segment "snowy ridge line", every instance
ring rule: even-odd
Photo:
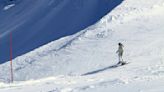
[[[153,3],[150,7],[150,5],[146,7],[143,7],[137,8],[137,6],[133,6],[127,7],[126,3],[130,1],[125,0],[120,6],[116,7],[114,11],[113,11],[109,14],[102,18],[99,23],[96,24],[95,27],[97,26],[98,27],[99,25],[106,27],[108,27],[108,25],[112,25],[111,26],[114,24],[119,24],[130,20],[133,19],[138,18],[136,17],[146,14],[148,15],[153,13],[150,11],[155,10],[156,10],[160,8],[162,9],[164,6],[164,0],[163,3],[158,3],[154,5]],[[100,24],[105,24],[103,25]]]
[[[88,31],[84,32],[87,34],[89,32],[94,31],[95,34],[98,33],[96,34],[100,33],[101,30],[105,30],[103,29],[106,28],[110,30],[108,31],[113,31],[112,28],[114,26],[116,26],[116,24],[120,24],[121,22],[121,24],[125,22],[129,21],[138,17],[139,16],[143,16],[152,14],[153,9],[154,10],[158,10],[160,8],[161,10],[164,6],[164,0],[163,3],[158,3],[154,5],[154,3],[151,4],[153,5],[148,5],[147,7],[143,7],[137,8],[137,6],[131,6],[127,7],[126,3],[127,3],[129,2],[125,0],[124,2],[123,0],[123,3],[117,7],[112,11],[101,19],[100,21],[86,29]]]
[[[55,41],[55,42],[53,41],[49,43],[34,50],[28,53],[21,56],[19,56],[12,61],[16,61],[18,64],[19,60],[20,62],[24,61],[30,64],[33,62],[34,61],[37,61],[33,59],[35,59],[40,57],[41,56],[46,56],[46,55],[51,53],[55,53],[61,50],[62,49],[66,48],[68,46],[72,44],[70,43],[72,43],[77,40],[78,40],[78,38],[85,34],[86,30],[84,30],[76,34],[69,36],[65,37]],[[3,64],[1,65],[7,65],[5,64],[7,63]],[[58,44],[57,46],[55,45]],[[29,61],[33,61],[32,62],[31,62]]]

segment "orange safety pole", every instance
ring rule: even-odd
[[[10,82],[13,83],[13,71],[12,58],[12,33],[10,33],[10,79],[11,77]]]

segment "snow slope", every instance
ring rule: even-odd
[[[0,92],[67,92],[132,92],[164,92],[163,86],[164,84],[164,47],[163,39],[164,33],[164,0],[126,0],[115,9],[96,24],[76,34],[52,42],[29,53],[14,59],[14,77],[15,81],[13,84],[1,83],[9,81],[9,73],[8,75],[9,67],[9,63],[7,63],[0,65],[0,80],[2,81],[0,84]],[[117,49],[117,43],[122,41],[125,47],[125,52],[124,57],[125,61],[130,62],[129,64],[121,67],[113,68],[109,67],[117,63],[117,55],[114,53]]]
[[[0,56],[0,64],[5,62],[9,60],[9,50],[10,42],[9,37],[10,39],[10,33],[12,33],[13,51],[13,58],[19,56],[35,49],[50,42],[66,36],[74,34],[87,27],[93,24],[99,20],[105,15],[123,1],[121,0],[102,0],[104,1],[98,0],[75,0],[77,1],[71,0],[13,0],[10,4],[10,0],[0,0],[0,49],[0,53],[3,53]]]

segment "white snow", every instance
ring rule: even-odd
[[[124,0],[124,2],[98,22],[98,23],[74,35],[66,37],[56,41],[54,41],[27,54],[16,58],[13,65],[14,69],[14,78],[15,82],[11,84],[8,84],[9,78],[9,62],[4,64],[0,65],[0,92],[110,92],[164,92],[163,86],[164,84],[164,38],[163,40],[164,34],[164,0]],[[118,60],[116,55],[117,45],[118,42],[122,42],[124,44],[125,48],[124,60],[131,63],[124,66],[119,67],[115,68],[110,68],[110,66],[116,64]]]
[[[6,6],[5,5],[4,10],[7,10],[15,6],[15,4],[10,4]]]

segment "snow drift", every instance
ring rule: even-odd
[[[12,2],[9,1],[11,0],[1,0],[0,3],[0,54],[0,63],[4,63],[4,62],[9,60],[9,37],[10,33],[12,33],[13,41],[13,56],[14,58],[30,51],[38,47],[54,40],[56,40],[62,37],[70,35],[75,33],[93,24],[109,12],[115,7],[123,1],[121,0],[12,0]]]

